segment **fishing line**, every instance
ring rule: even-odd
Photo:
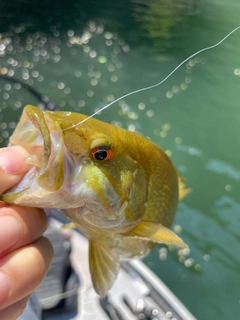
[[[204,48],[198,51],[190,56],[184,60],[167,75],[164,79],[157,83],[153,85],[149,86],[133,91],[122,96],[113,101],[101,108],[85,119],[80,122],[69,127],[64,129],[63,131],[65,131],[78,126],[79,125],[85,122],[109,107],[113,104],[123,99],[138,93],[155,88],[161,85],[185,63],[190,60],[190,59],[203,52],[214,48],[218,46],[222,43],[235,32],[240,29],[240,25],[230,32],[218,42],[215,44]]]

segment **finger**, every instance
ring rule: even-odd
[[[24,162],[24,159],[29,156],[29,153],[23,148],[19,146],[13,146],[15,147],[10,147],[2,149],[1,148],[0,155],[0,177],[1,181],[0,188],[0,194],[7,190],[13,186],[20,182],[24,174],[28,171],[31,166],[28,164]]]
[[[0,209],[0,257],[13,250],[35,241],[43,234],[47,227],[47,219],[46,215],[43,210],[35,208],[30,208],[15,206],[6,206],[1,208]]]
[[[1,311],[0,312],[0,319],[9,320],[18,319],[19,317],[23,312],[26,307],[26,305],[28,301],[30,296],[28,294],[28,296],[24,298],[19,301]]]
[[[36,242],[15,251],[1,258],[0,263],[0,311],[7,307],[29,295],[41,282],[45,276],[51,264],[53,256],[53,249],[49,240],[41,236]]]

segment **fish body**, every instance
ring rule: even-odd
[[[104,296],[111,287],[117,275],[121,259],[142,256],[154,247],[155,243],[171,244],[182,247],[187,246],[180,238],[169,229],[175,214],[179,196],[188,192],[169,158],[161,148],[149,140],[140,135],[92,118],[82,123],[88,116],[70,112],[44,112],[33,106],[26,106],[19,122],[10,140],[10,145],[21,145],[31,154],[25,161],[33,165],[20,183],[1,196],[1,200],[23,206],[30,206],[46,208],[60,208],[89,240],[89,262],[93,285],[99,295]]]

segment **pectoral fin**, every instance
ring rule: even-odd
[[[112,286],[117,276],[119,269],[119,258],[117,254],[110,249],[99,243],[93,240],[89,240],[89,263],[92,280],[93,286],[96,292],[102,297],[106,296],[107,292]]]
[[[174,233],[174,232],[160,224],[153,222],[147,221],[143,221],[142,223],[133,229],[124,234],[126,236],[138,237],[146,240],[151,241],[158,243],[163,243],[169,245],[173,245],[184,248],[188,247],[183,240]]]

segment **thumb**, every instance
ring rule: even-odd
[[[24,162],[24,159],[29,156],[29,153],[23,148],[19,146],[15,146],[11,147],[0,149],[0,194],[1,194],[18,183],[19,182],[20,182],[24,174],[28,171],[31,166],[28,164]]]

